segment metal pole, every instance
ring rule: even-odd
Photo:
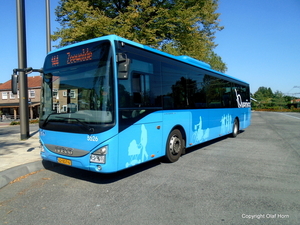
[[[25,72],[21,71],[19,73],[19,102],[20,124],[20,128],[21,140],[30,138],[29,137],[29,122],[28,109],[28,92],[27,75]],[[26,37],[25,14],[25,9],[24,0],[16,0],[17,10],[17,32],[18,36],[17,40],[18,44],[18,67],[19,69],[23,69],[27,67]]]
[[[49,0],[46,0],[46,35],[47,49],[47,53],[51,51],[51,44],[50,29],[50,5]]]

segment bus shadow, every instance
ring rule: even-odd
[[[185,156],[186,155],[195,151],[200,150],[208,150],[203,148],[210,146],[211,145],[227,139],[235,139],[233,138],[229,135],[231,134],[227,135],[208,141],[203,143],[198,144],[187,149],[186,150]],[[245,130],[241,130],[239,134],[243,133],[244,131]]]
[[[66,176],[71,177],[76,179],[98,184],[107,184],[115,182],[129,177],[147,170],[157,166],[164,163],[162,157],[154,160],[129,168],[117,172],[105,174],[93,172],[63,165],[46,161],[43,161],[44,168],[50,171]],[[195,151],[202,150],[206,150],[204,148],[221,141],[230,138],[232,138],[227,135],[193,146],[187,149],[185,155],[187,155]],[[180,158],[179,161],[174,163],[180,163]]]
[[[43,161],[44,168],[55,173],[70,177],[77,179],[82,180],[93,183],[100,184],[106,184],[113,183],[117,181],[121,180],[134,175],[152,168],[157,166],[161,164],[161,159],[156,159],[151,161],[129,168],[125,169],[121,171],[106,174],[93,172],[63,165],[60,164]]]

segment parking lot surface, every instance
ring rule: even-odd
[[[252,125],[235,138],[223,138],[200,145],[191,149],[175,163],[169,164],[153,161],[134,168],[113,174],[103,175],[59,165],[38,172],[18,180],[0,189],[0,224],[151,224],[300,224],[300,115],[291,113],[253,112]]]

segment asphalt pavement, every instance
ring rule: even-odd
[[[170,164],[153,161],[113,174],[100,174],[61,165],[45,169],[23,179],[18,179],[0,190],[0,224],[123,224],[137,225],[146,224],[172,224],[176,225],[213,224],[283,224],[300,225],[300,113],[253,112],[251,126],[234,138],[222,138],[199,145],[187,150],[187,154],[180,158],[178,162]],[[0,129],[0,139],[3,133],[8,128]]]
[[[0,138],[0,189],[19,177],[26,175],[44,168],[44,166],[40,156],[40,152],[39,135],[38,128],[30,133],[30,137],[26,140],[20,140],[20,132],[10,132],[10,122],[0,122],[0,127],[1,131]],[[18,127],[20,125],[14,125]]]
[[[37,126],[30,134],[30,137],[26,140],[20,140],[20,132],[9,132],[8,126],[11,126],[9,122],[0,122],[0,130],[1,128],[0,137],[0,189],[8,184],[18,178],[45,168],[46,167],[50,167],[53,165],[49,162],[46,162],[41,160],[40,153],[39,134]],[[299,114],[292,115],[286,114],[281,114],[287,117],[291,117],[293,118],[300,119]]]

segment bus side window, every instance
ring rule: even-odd
[[[221,107],[226,108],[231,107],[231,83],[225,80],[224,79],[221,83],[220,91],[221,95]]]
[[[133,101],[135,106],[144,107],[150,107],[154,105],[155,105],[154,101],[154,96],[151,95],[150,86],[150,76],[154,76],[151,74],[152,75],[140,73],[134,73],[133,76],[132,83]]]
[[[133,98],[133,102],[135,106],[141,106],[142,102],[141,87],[141,75],[136,73],[133,74],[132,83]]]

